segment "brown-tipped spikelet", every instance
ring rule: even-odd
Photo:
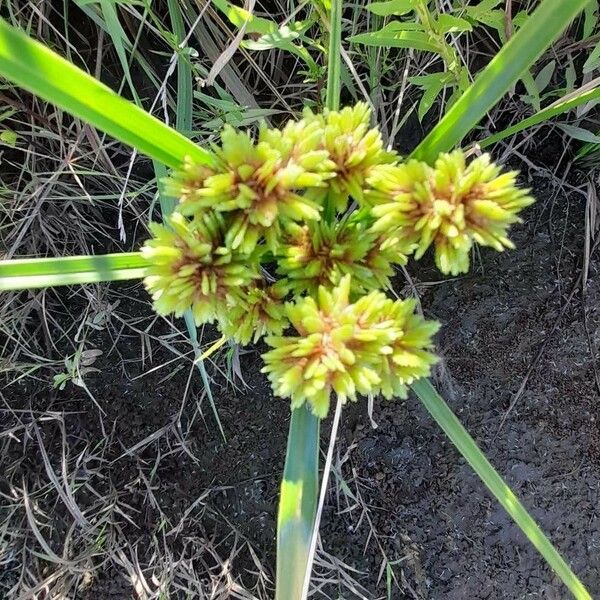
[[[301,225],[292,222],[287,226],[277,255],[278,273],[287,279],[291,291],[298,296],[305,293],[316,295],[319,286],[332,287],[338,284],[344,275],[352,275],[352,294],[358,294],[389,287],[391,277],[394,273],[393,264],[406,264],[406,256],[392,247],[381,250],[381,236],[369,230],[369,219],[357,213],[357,217],[344,219],[330,223],[322,221]]]
[[[319,219],[321,207],[319,203],[298,193],[298,191],[325,186],[325,181],[331,176],[326,152],[315,150],[317,143],[316,126],[306,126],[301,121],[288,128],[292,134],[289,139],[283,138],[282,133],[262,128],[258,142],[254,142],[249,133],[237,131],[227,125],[221,134],[221,145],[215,149],[218,162],[218,172],[207,177],[202,184],[179,209],[183,214],[192,215],[208,209],[230,213],[230,221],[224,242],[230,249],[251,253],[263,235],[272,249],[277,247],[280,220],[307,221]],[[306,128],[307,137],[302,136]]]
[[[269,375],[275,395],[291,398],[293,409],[307,402],[315,415],[324,418],[328,413],[330,395],[333,391],[344,401],[349,398],[355,400],[358,394],[376,394],[381,391],[388,397],[390,389],[402,394],[405,386],[417,378],[427,375],[435,357],[427,351],[432,345],[432,336],[437,329],[437,323],[428,323],[413,313],[414,305],[406,301],[392,301],[381,292],[376,291],[362,297],[354,304],[350,304],[351,277],[346,275],[333,291],[320,286],[316,300],[310,296],[286,304],[286,314],[299,336],[270,336],[265,339],[273,349],[263,355],[265,366],[262,370]]]
[[[249,288],[245,289],[242,298],[228,310],[226,319],[220,322],[220,328],[224,335],[242,345],[246,345],[251,342],[256,343],[262,337],[266,335],[281,335],[283,331],[289,324],[285,312],[284,299],[288,293],[288,289],[284,281],[269,285],[262,280],[252,284]]]
[[[346,209],[349,196],[361,204],[366,180],[373,167],[380,164],[392,162],[395,158],[395,154],[385,151],[381,135],[377,128],[370,128],[371,111],[366,103],[359,103],[352,107],[346,107],[339,111],[326,111],[322,114],[316,114],[306,110],[304,120],[309,123],[317,121],[323,130],[322,144],[334,166],[335,177],[331,179],[327,190],[311,190],[310,195],[322,201],[328,195],[333,202],[335,209],[341,212]]]
[[[197,325],[209,322],[226,320],[229,305],[236,305],[243,298],[243,288],[259,277],[258,257],[241,254],[224,247],[223,243],[226,227],[222,217],[214,213],[208,213],[190,220],[178,213],[174,213],[167,221],[167,225],[151,223],[150,228],[153,237],[145,242],[141,253],[152,262],[143,283],[152,296],[154,309],[161,315],[172,313],[180,317],[187,309],[191,309]]]
[[[190,157],[186,157],[182,166],[178,169],[173,170],[168,177],[163,179],[164,189],[164,193],[178,200],[182,204],[189,204],[193,206],[198,197],[198,192],[203,186],[207,178],[215,174],[215,170],[204,165],[195,162]]]
[[[374,170],[369,179],[370,191],[367,196],[372,205],[372,213],[377,219],[372,230],[389,236],[388,244],[414,245],[416,259],[420,258],[432,243],[435,248],[436,264],[442,273],[455,275],[469,271],[469,253],[474,242],[500,250],[514,246],[507,236],[509,226],[519,221],[518,212],[535,201],[526,190],[516,187],[516,171],[501,173],[500,167],[491,162],[487,154],[473,160],[467,166],[464,154],[461,150],[439,156],[434,168],[414,160],[395,166],[384,165]]]

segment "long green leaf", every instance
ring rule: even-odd
[[[525,23],[492,60],[478,75],[473,83],[413,152],[413,157],[430,162],[434,161],[440,152],[447,151],[458,145],[522,75],[552,43],[586,5],[589,0],[544,0],[530,16]]]
[[[592,89],[588,89],[584,91],[579,90],[574,92],[525,119],[501,131],[486,138],[478,143],[481,148],[485,148],[499,141],[526,129],[539,124],[580,105],[595,99],[600,98],[600,86]]]
[[[0,291],[41,288],[54,286],[134,279],[138,279],[144,277],[148,262],[140,253],[120,253],[104,255],[55,258],[16,259],[0,261]]]
[[[448,436],[452,442],[491,492],[569,589],[577,600],[592,600],[592,597],[518,499],[510,488],[503,480],[443,399],[437,392],[429,380],[421,379],[412,385],[413,390],[428,411]]]
[[[212,154],[201,148],[142,109],[121,97],[106,86],[51,50],[0,19],[0,75],[82,119],[119,140],[136,148],[141,152],[172,167],[180,166],[185,157],[189,156],[201,163],[212,163]]]
[[[283,479],[281,487],[278,516],[277,539],[276,600],[301,600],[302,591],[317,505],[319,440],[320,419],[314,416],[306,404],[292,411]]]

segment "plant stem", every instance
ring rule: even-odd
[[[307,589],[314,552],[311,545],[318,532],[313,531],[316,519],[317,501],[320,419],[313,414],[305,403],[292,411],[284,471],[280,495],[277,531],[276,600],[303,600],[305,583]],[[332,0],[330,19],[330,39],[328,59],[328,74],[326,94],[326,106],[331,110],[338,110],[340,103],[341,79],[341,26],[342,0]],[[336,216],[332,203],[328,202],[325,218],[332,219]]]
[[[319,527],[330,475],[334,449],[342,411],[342,401],[338,398],[336,402],[336,408],[333,420],[330,438],[324,469],[319,498],[311,539],[302,592],[302,600],[306,599],[308,594],[318,535]]]
[[[326,105],[329,110],[338,110],[340,105],[341,81],[341,30],[342,0],[331,0],[330,25],[330,34],[327,71],[328,70],[326,97]]]
[[[480,478],[531,542],[569,589],[577,600],[593,600],[583,585],[528,512],[491,464],[461,423],[428,379],[421,379],[414,383],[411,387],[425,407]]]
[[[293,410],[291,416],[286,458],[279,505],[277,536],[276,600],[300,600],[308,561],[312,533],[317,505],[319,435],[320,421],[306,405]]]

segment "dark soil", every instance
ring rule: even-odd
[[[426,264],[410,266],[426,314],[444,323],[437,344],[444,361],[436,374],[437,384],[457,414],[595,596],[600,592],[600,398],[594,376],[600,337],[600,274],[597,254],[592,256],[585,295],[582,291],[584,198],[552,194],[545,179],[532,181],[540,202],[526,216],[528,223],[512,232],[519,250],[500,254],[483,250],[469,276],[444,281]],[[210,540],[223,556],[237,546],[232,569],[250,589],[256,583],[257,557],[269,574],[273,572],[276,501],[285,448],[289,410],[285,401],[273,398],[262,374],[258,350],[241,355],[241,370],[249,388],[235,390],[217,369],[211,371],[216,406],[228,441],[223,440],[196,372],[187,395],[189,361],[150,371],[174,356],[154,341],[152,356],[142,365],[140,336],[125,328],[116,343],[106,327],[91,342],[105,352],[85,380],[103,415],[83,389],[70,385],[62,392],[24,380],[2,391],[9,407],[24,414],[3,413],[3,430],[18,422],[31,422],[37,410],[61,416],[65,424],[65,439],[72,456],[96,448],[95,456],[79,466],[77,479],[86,483],[74,496],[83,511],[113,494],[128,517],[116,513],[114,520],[143,565],[151,562],[151,540],[165,521],[169,547],[190,557],[200,579],[216,566],[209,552],[188,545],[187,540]],[[358,571],[349,573],[364,589],[355,594],[336,580],[339,574],[321,564],[316,573],[327,583],[315,597],[346,598],[498,599],[567,598],[566,590],[487,491],[413,396],[407,402],[375,402],[373,417],[378,427],[372,429],[364,403],[346,408],[338,442],[336,467],[321,530],[324,552]],[[3,478],[32,488],[45,471],[35,434],[32,430],[5,446],[5,464],[14,464]],[[80,598],[132,598],[132,586],[115,563],[100,566]],[[45,534],[56,553],[73,518],[60,500],[52,505]],[[130,296],[117,308],[121,315],[149,320],[152,316],[143,291],[120,285],[113,292]],[[50,419],[40,425],[40,435],[58,473],[60,467],[61,429]],[[154,334],[168,332],[167,324],[156,324]],[[523,384],[522,393],[510,412],[509,405]],[[393,573],[390,596],[385,581]],[[3,577],[12,578],[10,563]],[[156,432],[142,447],[135,446]],[[185,597],[172,590],[171,598]]]

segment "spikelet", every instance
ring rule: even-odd
[[[322,144],[334,166],[335,177],[331,179],[327,190],[310,190],[309,195],[322,203],[327,194],[338,212],[346,210],[350,196],[358,202],[363,203],[363,194],[366,180],[373,167],[380,164],[392,162],[395,158],[395,154],[384,150],[382,136],[377,128],[369,128],[371,111],[366,103],[359,103],[352,107],[346,107],[339,111],[326,110],[321,116],[305,110],[304,121],[311,122],[317,121],[323,129],[323,137]]]
[[[180,168],[173,170],[168,176],[163,179],[164,189],[165,194],[177,199],[182,204],[189,204],[193,205],[198,199],[198,192],[203,186],[206,180],[211,176],[215,174],[216,170],[205,165],[197,163],[190,157],[185,157],[183,164]]]
[[[326,181],[332,175],[326,152],[316,149],[321,137],[318,133],[318,126],[292,122],[287,128],[290,134],[289,138],[279,131],[262,128],[257,143],[253,140],[249,133],[234,130],[231,126],[225,126],[221,136],[221,145],[215,148],[219,171],[204,179],[201,185],[179,209],[183,214],[193,215],[207,209],[230,214],[230,224],[225,240],[227,247],[251,254],[263,235],[272,249],[277,247],[280,220],[305,221],[319,220],[321,207],[319,203],[297,192],[311,188],[325,187]]]
[[[357,213],[354,218],[347,218],[331,223],[322,221],[310,223],[304,226],[291,222],[286,228],[277,258],[278,266],[277,272],[287,279],[291,291],[298,296],[304,293],[316,295],[319,286],[332,287],[339,284],[343,276],[352,275],[352,295],[390,287],[390,278],[394,273],[393,264],[406,264],[406,256],[397,250],[397,246],[381,250],[382,236],[369,230],[369,218]]]
[[[163,315],[173,313],[180,317],[187,309],[191,309],[197,325],[227,318],[227,306],[236,304],[242,300],[243,288],[259,277],[259,257],[237,253],[223,246],[226,224],[223,218],[214,212],[189,220],[179,213],[174,213],[167,221],[166,225],[151,222],[150,229],[153,237],[145,242],[141,254],[153,263],[148,269],[144,282],[146,289],[152,294],[154,311]]]
[[[283,301],[288,293],[288,289],[284,282],[278,282],[272,285],[268,285],[263,281],[253,283],[249,288],[244,290],[243,297],[228,310],[226,319],[221,321],[220,328],[224,335],[242,345],[258,342],[260,338],[266,335],[281,335],[283,331],[289,324],[286,315]]]
[[[534,202],[527,189],[519,189],[516,185],[517,171],[501,172],[500,167],[491,162],[488,154],[475,159],[467,166],[463,151],[440,155],[433,168],[414,159],[402,165],[384,165],[374,170],[369,179],[371,190],[366,196],[372,205],[372,213],[377,219],[372,230],[389,236],[388,244],[414,245],[416,259],[420,259],[430,245],[434,244],[436,265],[445,274],[457,275],[468,271],[470,250],[474,242],[500,250],[515,247],[506,235],[510,225],[521,221],[517,213]]]
[[[437,324],[421,325],[426,322],[417,315],[409,316],[415,306],[408,301],[391,301],[383,293],[376,291],[362,297],[354,304],[350,304],[351,277],[346,275],[333,291],[320,286],[316,300],[310,296],[286,304],[286,314],[299,336],[268,336],[266,341],[273,349],[263,355],[265,366],[262,371],[267,373],[276,395],[291,398],[292,409],[308,403],[312,412],[321,419],[327,415],[331,393],[335,392],[342,401],[356,400],[358,394],[388,393],[391,378],[398,378],[393,384],[396,392],[417,378],[427,375],[435,359],[427,350],[432,344],[431,337],[437,328]]]

